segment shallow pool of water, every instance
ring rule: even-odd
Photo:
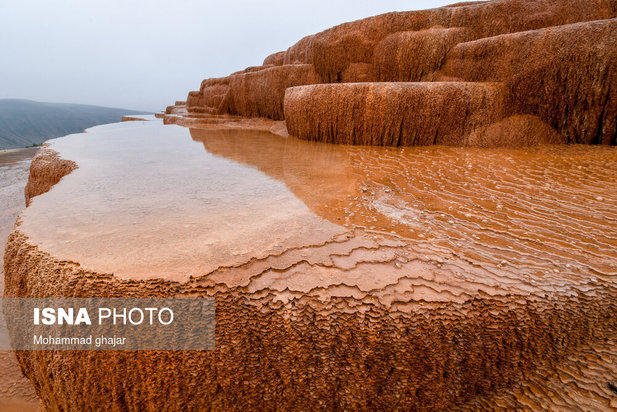
[[[278,255],[303,247],[338,243],[337,237],[360,233],[396,239],[416,254],[465,281],[477,267],[496,276],[492,287],[507,287],[523,280],[530,287],[539,283],[555,288],[567,282],[585,282],[596,277],[613,277],[617,272],[617,150],[611,147],[546,146],[516,150],[441,147],[387,148],[340,146],[308,142],[258,131],[188,129],[152,121],[108,125],[89,129],[88,133],[52,140],[51,148],[80,166],[52,190],[35,199],[23,215],[22,231],[44,250],[93,270],[139,279],[162,277],[180,281]],[[358,270],[359,259],[396,268],[410,262],[397,252],[362,246],[327,261],[344,272]]]

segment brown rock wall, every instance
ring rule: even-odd
[[[535,115],[563,136],[557,139],[544,127],[528,136],[517,135],[522,146],[534,141],[557,141],[569,143],[617,144],[617,106],[614,89],[616,52],[614,20],[617,16],[617,0],[496,0],[488,2],[463,3],[437,9],[388,13],[339,25],[302,39],[285,51],[269,55],[262,66],[250,67],[227,78],[206,80],[200,94],[189,95],[189,111],[193,113],[234,114],[251,117],[260,116],[280,120],[284,117],[283,102],[286,87],[320,83],[451,81],[505,82],[505,115]],[[409,139],[403,135],[415,134],[415,130],[401,130],[398,137],[391,137],[396,119],[371,120],[373,138],[357,137],[357,141],[381,144],[431,142],[429,138]],[[516,144],[515,139],[496,131],[496,124],[489,133],[492,137],[488,142],[486,133],[471,140],[465,135],[449,139],[448,144],[472,144],[475,140],[484,145]],[[344,114],[337,115],[339,122],[349,122],[344,116],[357,116],[360,112],[352,112],[345,101],[338,105],[347,108]],[[443,112],[436,121],[417,118],[416,130],[426,127],[421,123],[445,123]],[[331,141],[329,136],[313,136],[314,141]],[[532,122],[513,120],[527,128]],[[312,99],[310,103],[334,106]],[[391,129],[380,130],[377,123]],[[399,102],[403,107],[411,103]]]
[[[227,113],[251,117],[265,117],[277,120],[283,119],[283,102],[286,88],[295,86],[320,83],[320,79],[311,65],[285,65],[268,68],[263,70],[230,76],[230,97],[227,109]]]
[[[457,45],[448,56],[440,75],[446,78],[459,78],[465,81],[503,81],[509,98],[510,111],[536,115],[563,135],[566,143],[617,144],[617,138],[617,82],[617,18],[576,24],[493,37]]]
[[[295,63],[314,64],[317,71],[325,82],[335,82],[340,81],[342,73],[350,63],[372,63],[374,47],[387,36],[397,32],[426,30],[438,26],[446,28],[468,28],[471,38],[480,38],[577,22],[617,17],[617,3],[613,0],[539,0],[502,0],[497,1],[473,3],[428,10],[388,13],[339,25],[311,36],[305,37],[286,51],[283,58],[278,55],[277,60],[286,64]]]
[[[503,95],[501,87],[497,84],[444,82],[440,83],[362,83],[318,85],[289,88],[285,98],[285,117],[289,134],[305,139],[331,143],[400,146],[439,144],[460,144],[461,137],[465,136],[478,127],[487,126],[503,117]]]
[[[458,28],[445,29],[441,28],[433,28],[425,30],[397,32],[386,37],[377,45],[374,54],[374,69],[377,81],[384,82],[415,82],[425,80],[427,76],[440,68],[448,52],[452,47],[470,37],[469,30]]]

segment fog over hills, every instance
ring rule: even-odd
[[[38,102],[29,100],[15,99],[0,99],[0,149],[20,148],[39,144],[49,139],[83,131],[84,129],[97,125],[121,121],[123,115],[147,113],[124,109],[76,104]]]

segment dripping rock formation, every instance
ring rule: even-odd
[[[339,143],[402,146],[436,144],[478,146],[526,146],[545,143],[617,144],[617,47],[617,0],[495,0],[490,2],[462,3],[431,10],[389,13],[340,25],[302,39],[285,51],[266,57],[263,64],[220,78],[203,80],[199,91],[191,91],[186,102],[168,108],[167,113],[199,118],[207,114],[224,114],[285,120],[290,133],[302,139]],[[513,136],[510,132],[520,125],[524,131]],[[493,83],[493,91],[487,95],[486,83]],[[176,116],[168,116],[168,122],[173,123]]]

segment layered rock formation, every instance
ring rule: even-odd
[[[165,114],[186,114],[187,112],[187,102],[185,101],[176,101],[174,105],[167,106],[166,111],[165,109]],[[196,93],[193,93],[189,95],[189,99],[190,99],[192,103],[192,96]]]
[[[422,11],[391,13],[343,24],[302,39],[287,50],[267,57],[262,66],[252,67],[224,78],[204,80],[199,91],[189,93],[188,112],[266,117],[277,120],[285,118],[294,134],[311,140],[359,144],[400,145],[440,143],[457,145],[512,146],[549,142],[603,144],[617,144],[617,91],[609,85],[617,83],[616,32],[617,2],[613,0],[496,0],[490,2],[464,3],[442,8]],[[365,113],[363,108],[372,104],[370,94],[355,98],[357,109],[340,100],[349,95],[338,83],[369,82],[425,82],[426,98],[438,105],[449,98],[443,86],[430,83],[431,81],[498,82],[503,84],[505,105],[486,119],[493,124],[484,125],[471,136],[472,129],[453,137],[459,117],[452,119],[446,116],[435,117],[432,109],[418,111],[417,104],[409,101],[409,95],[393,97],[388,105],[400,107],[399,114],[390,108],[382,120],[375,114],[361,126],[349,124]],[[291,109],[297,102],[285,102],[285,88],[318,83],[335,84],[328,93],[323,88],[306,88],[303,104],[311,104],[301,111]],[[495,130],[521,120],[517,116],[535,116],[533,134],[519,139]],[[440,123],[434,128],[445,131],[434,136],[415,135],[426,126],[417,123]],[[482,110],[463,113],[470,121],[492,110],[491,101],[486,101]],[[465,106],[474,107],[481,97],[469,95]],[[404,114],[406,108],[417,111],[413,123]],[[317,123],[315,113],[327,111],[331,114]],[[370,89],[387,93],[386,87],[375,83]],[[355,134],[350,140],[348,132],[351,128]],[[394,124],[400,124],[398,133],[393,128]],[[295,91],[290,97],[297,98],[299,92]],[[283,113],[284,105],[292,111]]]
[[[287,89],[285,101],[286,122],[289,134],[303,139],[323,141],[331,143],[401,146],[444,144],[457,145],[460,139],[478,128],[492,124],[502,117],[504,95],[500,84],[457,82],[458,83],[442,82],[438,83],[356,83],[306,86]]]
[[[574,142],[615,144],[614,29],[617,6],[613,0],[503,0],[406,13],[393,13],[348,23],[303,39],[286,51],[267,57],[263,64],[223,78],[204,80],[200,89],[166,110],[165,122],[199,129],[134,122],[97,128],[83,144],[73,135],[54,141],[35,157],[26,194],[29,205],[10,236],[5,255],[6,295],[16,297],[214,297],[216,301],[216,350],[196,352],[17,352],[19,363],[46,408],[53,410],[121,409],[125,410],[202,409],[378,410],[385,409],[438,410],[492,408],[568,408],[575,402],[600,409],[614,406],[610,384],[617,378],[612,345],[617,327],[617,185],[615,148],[578,146],[488,150],[451,147],[365,147],[361,146],[463,145],[488,147]],[[592,372],[598,384],[576,374],[579,369]],[[572,389],[567,395],[557,395],[562,384]]]
[[[74,161],[59,158],[57,152],[48,149],[46,144],[43,148],[36,153],[30,166],[30,177],[25,189],[25,193],[26,205],[28,206],[32,198],[48,191],[54,185],[59,182],[62,177],[68,174],[77,167]]]
[[[561,134],[564,142],[591,144],[617,144],[617,91],[614,86],[617,82],[617,18],[599,21],[574,24],[500,36],[457,45],[450,53],[442,70],[436,77],[455,78],[471,81],[502,81],[507,89],[509,112],[537,115]]]
[[[43,155],[36,157],[32,175],[31,186],[52,190],[33,198],[9,239],[5,260],[7,296],[106,297],[207,296],[216,298],[216,350],[199,352],[18,352],[19,363],[48,410],[78,410],[96,407],[156,410],[172,405],[179,409],[386,409],[391,407],[438,410],[496,405],[525,406],[528,393],[519,383],[539,384],[534,371],[550,371],[583,345],[593,345],[615,336],[616,318],[617,184],[612,176],[617,160],[613,148],[547,147],[532,151],[463,149],[442,147],[397,149],[326,145],[249,130],[216,130],[210,125],[200,130],[133,122],[90,131],[88,144],[76,144],[78,136],[57,139],[45,150],[59,166],[48,165]],[[61,159],[70,157],[79,167],[67,175]],[[610,406],[605,389],[595,405]],[[93,180],[105,196],[91,195]],[[540,395],[533,395],[535,404],[550,405]],[[204,145],[202,157],[190,137]]]

